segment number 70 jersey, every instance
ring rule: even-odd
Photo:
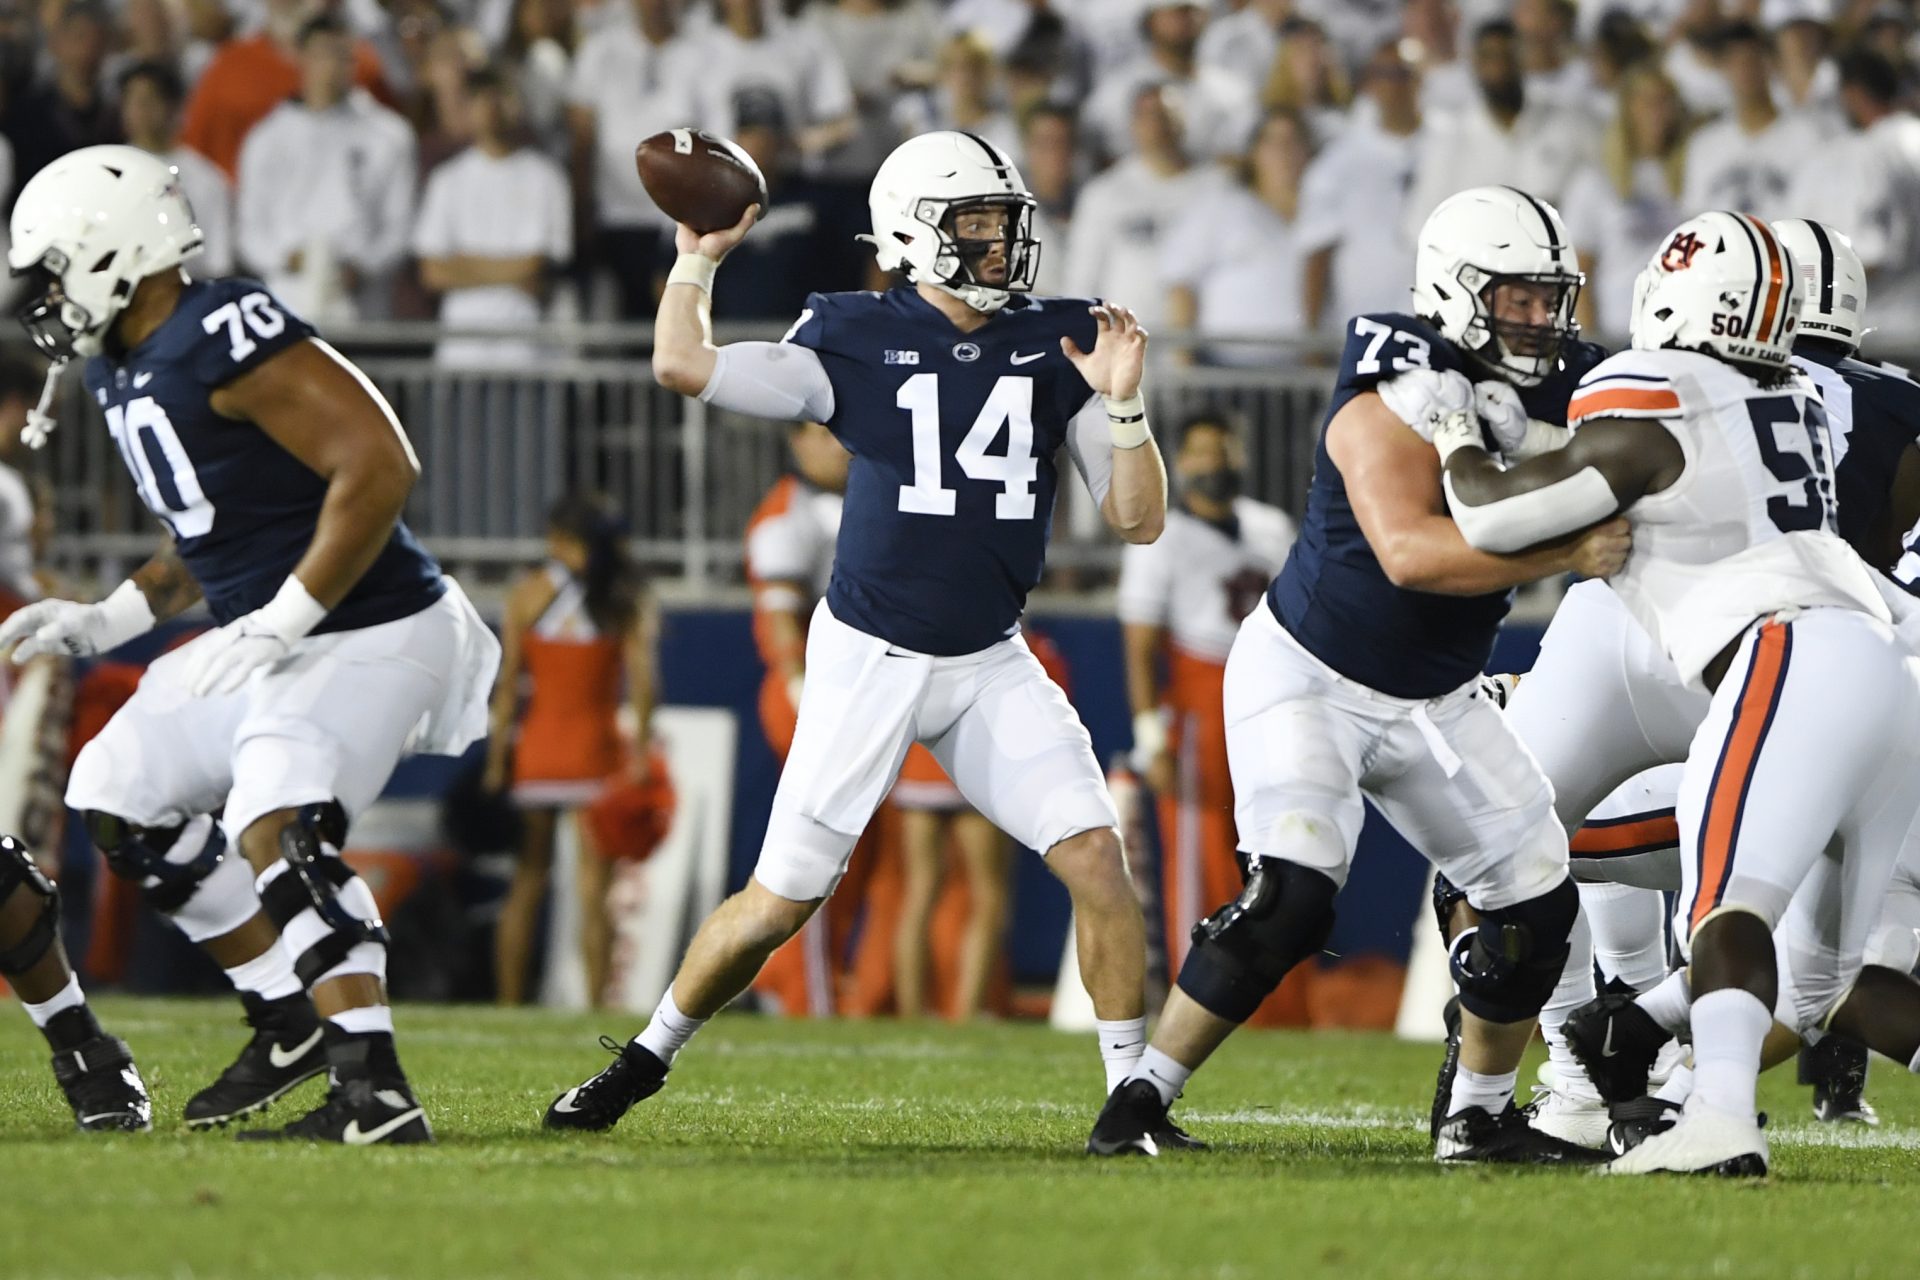
[[[1061,350],[1061,338],[1069,335],[1083,352],[1093,350],[1096,326],[1085,300],[1016,296],[981,327],[964,334],[910,287],[879,293],[814,294],[785,341],[815,352],[833,390],[833,409],[825,424],[853,454],[826,604],[840,621],[911,651],[946,656],[978,652],[1011,634],[1042,571],[1058,481],[1057,454],[1065,445],[1100,502],[1110,473],[1110,438],[1102,404]]]
[[[1870,569],[1838,535],[1832,441],[1819,391],[1801,372],[1777,386],[1765,386],[1730,364],[1693,351],[1628,351],[1606,359],[1584,378],[1568,406],[1569,427],[1610,418],[1657,419],[1681,444],[1686,467],[1672,487],[1639,499],[1627,512],[1633,527],[1632,557],[1610,583],[1689,681],[1754,620],[1782,609],[1828,606],[1857,609],[1885,619],[1888,615]]]
[[[187,284],[175,309],[144,342],[117,358],[97,356],[86,364],[85,379],[144,504],[171,532],[180,556],[201,587],[215,620],[222,625],[271,601],[312,540],[328,484],[253,423],[222,417],[210,405],[213,392],[315,334],[312,328],[281,306],[258,282],[239,278]],[[444,590],[438,566],[400,522],[371,568],[315,630],[322,632],[366,627],[407,616],[432,603]]]

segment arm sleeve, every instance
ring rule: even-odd
[[[1112,463],[1112,439],[1102,398],[1094,394],[1071,420],[1066,443],[1069,454],[1096,504],[1103,504],[1111,485]]]
[[[1117,613],[1122,624],[1165,626],[1169,620],[1172,582],[1172,566],[1164,549],[1169,544],[1163,539],[1151,544],[1133,544],[1123,547],[1117,590]]]
[[[774,420],[825,422],[834,415],[835,397],[830,378],[818,355],[811,349],[791,343],[735,342],[718,349],[714,371],[699,399],[726,410]]]

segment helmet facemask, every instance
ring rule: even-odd
[[[1032,291],[1041,247],[1031,230],[1036,201],[1025,193],[951,200],[923,199],[914,204],[914,219],[930,228],[936,248],[926,282],[956,296],[976,310],[989,313],[1001,309],[1012,294]],[[998,236],[962,235],[971,216],[990,211],[1002,211]],[[998,260],[993,260],[995,249],[1001,250]]]
[[[1474,303],[1474,316],[1464,335],[1463,346],[1504,378],[1520,386],[1533,386],[1548,378],[1557,367],[1563,347],[1580,333],[1574,310],[1585,278],[1582,274],[1540,273],[1491,275],[1469,265],[1461,267],[1460,282],[1467,287]],[[1546,322],[1501,317],[1502,301],[1511,301],[1519,309],[1533,310],[1530,301],[1544,290]],[[1520,286],[1519,296],[1503,300],[1501,291]]]
[[[37,349],[56,362],[99,353],[104,322],[98,321],[84,308],[67,296],[62,282],[68,266],[64,253],[50,249],[35,266],[17,273],[28,281],[27,299],[14,313]]]

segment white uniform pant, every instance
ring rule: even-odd
[[[1693,932],[1720,911],[1748,910],[1785,934],[1783,976],[1791,976],[1798,1021],[1804,1026],[1828,1013],[1853,983],[1886,904],[1892,875],[1920,810],[1920,749],[1912,730],[1920,720],[1920,665],[1886,627],[1863,614],[1822,607],[1764,622],[1745,635],[1692,746],[1678,797],[1683,876],[1675,932],[1689,948]]]
[[[252,675],[239,691],[221,696],[195,697],[182,682],[182,674],[202,636],[153,662],[133,696],[82,750],[72,770],[65,801],[77,811],[103,811],[140,826],[173,826],[225,806],[224,825],[237,839],[256,819],[281,809],[337,798],[352,818],[378,797],[414,731],[441,703],[462,665],[471,611],[455,587],[427,609],[387,624],[303,638],[286,658]]]
[[[1391,824],[1482,911],[1503,908],[1540,897],[1568,876],[1566,836],[1553,816],[1551,791],[1541,771],[1499,710],[1479,693],[1477,680],[1428,701],[1393,698],[1339,675],[1299,645],[1262,602],[1242,623],[1228,661],[1223,692],[1239,845],[1244,851],[1308,866],[1344,884],[1364,818],[1363,797],[1372,800]]]
[[[910,652],[838,621],[823,601],[815,609],[808,634],[806,670],[793,744],[779,782],[754,878],[774,893],[797,902],[825,898],[839,882],[858,837],[895,781],[911,744],[926,744],[970,806],[1015,840],[1042,853],[1081,832],[1117,826],[1117,815],[1087,732],[1064,693],[1047,675],[1023,639],[1016,635],[973,654],[945,657]]]

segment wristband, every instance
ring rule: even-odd
[[[711,258],[699,253],[681,253],[676,259],[667,278],[667,285],[682,284],[692,285],[711,295],[712,285],[719,263]]]
[[[1130,759],[1136,770],[1144,771],[1167,746],[1168,734],[1165,719],[1161,709],[1155,708],[1136,713],[1133,719],[1133,746]]]
[[[329,610],[312,596],[296,576],[290,574],[272,600],[253,615],[273,634],[289,645],[304,637],[325,618]]]
[[[101,647],[102,652],[116,647],[128,639],[151,630],[158,621],[143,591],[131,578],[120,584],[114,591],[97,605],[104,625]]]
[[[1152,437],[1146,418],[1146,408],[1143,394],[1137,391],[1134,395],[1125,399],[1103,398],[1108,419],[1111,439],[1115,448],[1128,449],[1140,447]]]

